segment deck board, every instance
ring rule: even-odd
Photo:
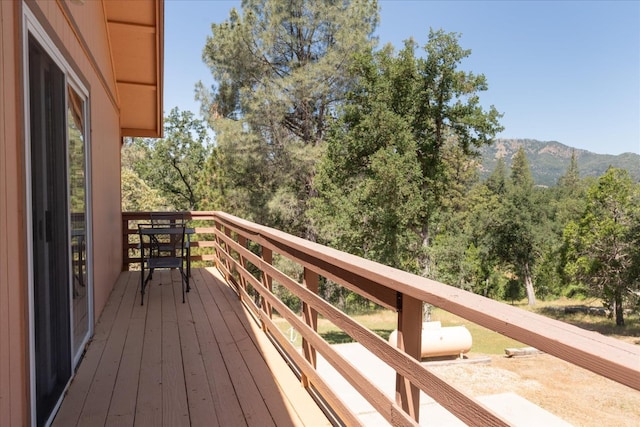
[[[179,304],[176,307],[182,355],[184,362],[184,374],[188,405],[191,422],[198,425],[206,425],[217,426],[217,416],[208,382],[199,344],[195,329],[195,321],[190,304]],[[181,297],[180,278],[178,273],[177,278],[177,286],[173,286],[176,301]],[[190,294],[196,294],[194,289]]]
[[[86,398],[78,425],[104,425],[106,420],[123,352],[135,296],[135,280],[128,280],[109,335]]]
[[[255,425],[268,426],[274,424],[264,400],[248,368],[246,359],[249,355],[242,353],[238,347],[237,343],[248,338],[240,329],[234,329],[229,325],[233,316],[233,311],[229,306],[229,300],[225,294],[229,292],[234,293],[230,289],[212,286],[207,286],[202,290],[205,295],[209,291],[210,304],[205,304],[208,317],[212,325],[215,325],[214,331],[223,359],[231,378],[234,390],[242,390],[246,398],[239,400],[246,423],[250,426]]]
[[[176,304],[173,291],[173,284],[170,277],[166,279],[170,272],[157,272],[157,277],[162,280],[161,288],[162,302],[162,384],[163,396],[162,403],[163,425],[179,427],[189,425],[189,414],[188,409],[179,333],[177,321]]]
[[[190,298],[196,332],[200,345],[207,377],[212,395],[219,425],[224,426],[246,426],[246,422],[239,402],[234,393],[228,391],[234,389],[230,374],[225,365],[223,357],[215,337],[214,329],[207,316],[205,304],[214,304],[213,299],[207,290],[203,275],[200,270],[193,270],[192,283],[192,292],[197,293],[200,298]]]
[[[162,309],[161,293],[157,287],[151,292],[147,292],[144,299],[147,312],[145,326],[145,332],[143,340],[143,349],[141,357],[141,364],[137,390],[136,411],[134,426],[139,427],[153,427],[162,425]],[[140,293],[137,292],[136,304],[139,304]]]
[[[127,283],[131,275],[120,275],[112,291],[111,297],[106,304],[101,317],[95,327],[94,335],[90,344],[92,351],[88,351],[81,362],[83,369],[79,369],[73,381],[73,385],[67,392],[65,399],[75,403],[66,405],[65,410],[59,412],[56,418],[56,423],[61,426],[72,426],[78,424],[87,394],[92,384],[93,378],[99,364],[121,302],[124,293],[127,288]]]
[[[140,307],[139,272],[121,273],[98,324],[91,342],[52,426],[94,426],[98,425],[139,426],[208,426],[329,425],[328,421],[239,301],[237,294],[223,282],[216,270],[209,268],[192,270],[192,290],[187,295],[187,302],[183,305],[178,272],[157,271],[145,295],[145,305]]]
[[[117,375],[112,398],[107,415],[106,426],[133,426],[135,415],[135,404],[137,396],[137,379],[140,373],[140,365],[145,324],[145,318],[133,315],[130,322],[125,341],[122,356]],[[143,307],[134,305],[133,312],[143,312]]]
[[[255,334],[257,331],[251,328],[252,321],[246,316],[240,304],[234,304],[230,300],[228,307],[231,311],[225,318],[227,322],[234,331],[243,331],[236,334],[240,336],[245,335],[251,338],[242,340],[237,342],[238,349],[246,355],[247,369],[249,373],[265,398],[267,407],[274,421],[276,426],[286,426],[291,425],[291,413],[295,411],[289,401],[282,396],[282,390],[274,379],[277,372],[272,372],[258,348],[259,343]],[[225,298],[237,301],[238,297],[235,293],[224,292]],[[233,315],[229,315],[232,311]]]

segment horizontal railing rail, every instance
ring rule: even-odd
[[[422,302],[426,302],[463,318],[640,391],[640,351],[639,347],[505,304],[441,283],[395,269],[220,212],[191,212],[191,217],[211,221],[211,226],[203,229],[215,236],[211,243],[216,253],[207,260],[213,260],[228,282],[234,286],[240,298],[298,370],[303,384],[313,393],[318,393],[340,419],[348,425],[360,425],[360,421],[316,371],[316,351],[338,372],[392,425],[416,425],[419,418],[419,395],[422,390],[459,419],[471,426],[508,425],[508,422],[462,391],[457,389],[420,363],[421,351]],[[321,276],[397,312],[398,348],[393,346],[321,298],[317,293]],[[396,400],[390,399],[379,389],[350,361],[345,359],[317,333],[318,314],[329,320],[396,371]],[[299,352],[271,318],[274,309],[302,336],[303,351]],[[290,310],[273,292],[274,282],[286,288],[302,302],[302,315]],[[274,262],[276,255],[302,266],[302,279],[298,281],[279,270]],[[138,220],[142,214],[123,214],[123,223]]]

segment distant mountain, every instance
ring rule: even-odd
[[[481,177],[486,179],[495,168],[498,158],[503,157],[508,169],[513,157],[520,147],[524,147],[534,181],[537,185],[550,186],[556,185],[559,177],[564,175],[569,165],[572,153],[575,150],[579,171],[581,177],[591,176],[598,177],[604,174],[609,166],[626,169],[636,181],[640,183],[640,155],[633,153],[625,153],[618,155],[595,154],[589,151],[570,147],[555,141],[540,141],[528,139],[497,139],[492,145],[483,147],[480,151],[482,161],[481,166]]]

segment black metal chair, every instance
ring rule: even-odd
[[[143,302],[146,284],[152,279],[154,270],[159,269],[178,269],[181,276],[183,304],[185,301],[185,291],[189,292],[190,288],[189,281],[189,276],[185,272],[183,267],[186,259],[185,228],[185,223],[176,221],[170,224],[138,224],[138,228],[140,241],[141,259],[141,306]],[[149,273],[145,274],[148,269]]]
[[[178,224],[182,224],[187,225],[187,221],[184,212],[170,212],[151,212],[150,215],[151,224],[155,226],[157,225],[166,226]],[[191,274],[190,251],[190,237],[187,233],[185,244],[186,251],[185,254],[185,260],[187,267],[187,273],[190,278]],[[171,251],[172,249],[171,245],[170,245],[160,247],[161,250]]]

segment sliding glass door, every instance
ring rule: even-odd
[[[65,101],[65,83],[64,74],[37,42],[30,37],[29,45],[30,132],[31,138],[31,179],[33,286],[36,382],[37,425],[44,425],[71,377],[71,347],[69,297],[69,267],[67,202]]]
[[[79,361],[91,330],[91,258],[88,252],[90,239],[87,214],[88,199],[86,99],[72,83],[63,66],[55,60],[37,39],[30,33],[28,40],[29,153],[29,166],[31,229],[32,324],[36,421],[39,426],[48,422],[68,384],[74,368]]]

